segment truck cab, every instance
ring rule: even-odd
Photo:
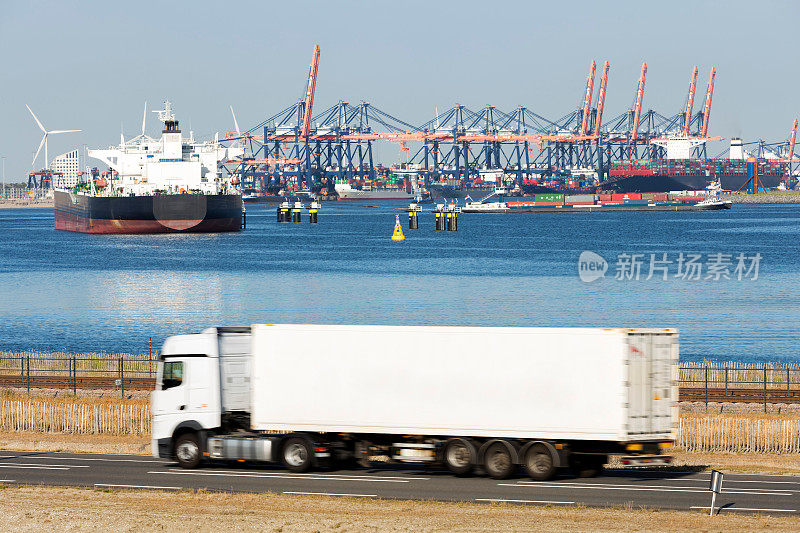
[[[199,463],[205,453],[207,436],[222,431],[233,431],[239,428],[246,428],[249,420],[250,380],[250,328],[221,328],[207,329],[198,334],[171,336],[163,344],[158,365],[158,374],[155,391],[151,394],[152,426],[152,455],[161,458],[177,458],[183,464]]]

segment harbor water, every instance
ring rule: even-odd
[[[731,211],[460,215],[457,232],[435,232],[433,213],[422,212],[418,230],[408,230],[402,202],[386,202],[378,208],[346,202],[322,204],[317,225],[310,224],[304,211],[302,224],[276,224],[274,205],[248,206],[247,229],[239,234],[123,235],[88,235],[54,230],[52,208],[0,209],[0,350],[147,353],[149,336],[157,347],[169,334],[190,333],[213,325],[245,325],[257,322],[519,326],[675,327],[681,332],[682,361],[800,362],[800,335],[796,322],[800,307],[800,206],[736,205]],[[605,276],[587,283],[579,278],[578,259],[583,251],[591,251],[607,261]],[[699,279],[683,279],[679,257],[698,253],[703,266]],[[399,212],[406,239],[398,243],[389,239]],[[738,254],[744,254],[750,272],[736,271]],[[298,350],[315,349],[324,357],[324,346],[298,346]],[[652,259],[663,261],[650,277]],[[641,262],[638,277],[630,265]]]

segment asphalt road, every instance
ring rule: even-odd
[[[302,495],[311,494],[375,498],[486,502],[500,501],[520,504],[609,506],[629,504],[657,508],[708,510],[710,504],[709,473],[648,471],[644,470],[609,470],[599,478],[585,479],[563,476],[549,482],[535,482],[522,475],[501,481],[479,476],[461,479],[440,470],[393,467],[294,474],[278,466],[264,465],[208,465],[198,470],[183,470],[172,462],[144,456],[0,451],[0,484],[35,484],[119,489],[140,488],[171,490],[198,489],[239,492],[271,492]],[[722,492],[715,502],[722,512],[757,512],[800,515],[800,476],[725,474]]]

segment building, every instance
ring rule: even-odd
[[[54,173],[60,173],[61,175],[54,175],[52,186],[55,188],[68,188],[73,187],[79,183],[79,151],[76,149],[55,157],[50,164],[50,170]]]

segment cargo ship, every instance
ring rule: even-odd
[[[464,213],[474,213],[573,212],[648,211],[725,210],[731,208],[732,202],[720,200],[715,196],[654,194],[645,196],[639,193],[613,194],[588,194],[570,195],[558,193],[537,194],[531,199],[509,202],[505,201],[503,189],[498,189],[495,193],[477,202],[468,203],[460,209]]]
[[[374,188],[370,186],[365,186],[360,188],[354,187],[348,183],[335,183],[334,188],[340,200],[408,200],[414,197],[413,193],[400,188]]]
[[[107,178],[92,174],[87,182],[68,189],[55,189],[54,194],[55,229],[60,230],[106,234],[139,234],[185,232],[225,232],[240,231],[243,221],[242,195],[221,173],[221,163],[241,155],[241,148],[220,146],[216,138],[213,142],[196,142],[192,133],[185,139],[172,112],[170,101],[165,103],[165,109],[156,112],[163,125],[162,137],[158,140],[145,135],[144,121],[141,135],[126,142],[123,138],[118,146],[100,150],[89,150],[87,155],[104,163],[111,169]]]
[[[599,185],[599,189],[620,192],[665,192],[677,190],[703,190],[713,183],[718,183],[722,190],[733,191],[743,190],[748,182],[747,165],[748,154],[744,151],[741,139],[731,139],[729,158],[689,158],[690,151],[686,146],[687,139],[679,138],[662,140],[662,144],[667,148],[667,159],[653,159],[614,161],[608,166],[608,179]],[[780,161],[763,158],[756,158],[758,178],[761,186],[767,188],[776,188],[788,173],[788,166]]]

